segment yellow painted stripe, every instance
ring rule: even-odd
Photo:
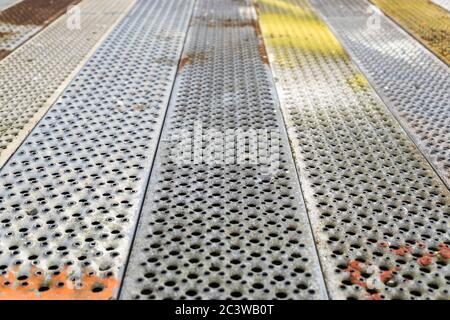
[[[450,63],[450,14],[444,9],[429,0],[369,0],[376,5],[388,16],[396,22],[444,61],[448,64]]]

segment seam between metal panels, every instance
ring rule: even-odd
[[[0,243],[0,279],[5,280],[0,282],[0,299],[109,299],[116,296],[123,272],[123,265],[128,255],[131,238],[146,184],[151,161],[159,135],[182,46],[189,16],[185,13],[192,3],[180,0],[140,0],[131,12],[112,32],[79,72],[56,102],[1,171],[0,206],[0,236],[4,238]]]
[[[78,65],[66,78],[35,114],[29,120],[23,127],[12,142],[10,142],[4,150],[0,150],[0,170],[8,161],[13,154],[18,149],[41,119],[45,116],[49,109],[59,97],[77,74],[98,48],[110,34],[115,27],[122,21],[134,6],[137,0],[130,0],[128,7],[123,10],[123,15],[114,22],[113,22],[109,28],[98,41],[90,50],[79,63]],[[67,17],[63,15],[59,19],[63,20],[67,19]],[[57,23],[57,19],[54,23]],[[13,60],[13,57],[9,58]],[[4,58],[8,59],[9,57]]]
[[[396,106],[400,103],[395,103],[389,96],[389,89],[385,89],[387,84],[375,79],[374,71],[369,68],[370,65],[365,58],[360,57],[360,55],[352,45],[347,41],[355,41],[350,39],[346,40],[344,36],[344,31],[337,29],[346,27],[339,27],[339,21],[335,27],[333,20],[320,10],[321,1],[315,0],[311,4],[317,9],[317,13],[325,20],[332,31],[349,53],[356,66],[366,75],[371,85],[383,101],[416,146],[430,164],[433,169],[443,182],[449,190],[450,189],[449,170],[444,167],[450,160],[447,155],[446,160],[434,160],[432,154],[436,151],[441,151],[446,148],[438,146],[438,142],[431,142],[426,138],[422,138],[422,134],[419,129],[414,129],[411,122],[408,118],[409,114],[402,116]],[[414,49],[426,55],[431,63],[431,67],[434,67],[433,63],[435,63],[437,68],[444,70],[449,70],[447,64],[414,37],[406,31],[388,16],[386,16],[380,9],[381,18],[385,18],[380,23],[385,24],[393,30],[404,36],[408,43],[414,43]],[[412,62],[401,62],[405,64],[413,62],[414,64],[408,69],[410,69],[416,64],[422,62],[420,57],[414,58],[407,57],[403,58]],[[390,95],[395,98],[399,95],[400,84],[392,83],[391,87],[398,89]],[[395,77],[394,70],[386,69],[386,78]],[[421,95],[415,93],[415,91],[411,91],[410,96],[416,99],[421,98],[425,93]],[[409,103],[406,107],[413,108],[416,112],[420,107],[417,105]],[[444,76],[434,73],[429,75],[430,78],[439,76],[441,78]],[[430,132],[439,135],[439,133],[431,131],[440,129],[438,128],[431,128]],[[437,95],[442,94],[443,90],[432,93]],[[369,5],[375,6],[368,1],[364,1]],[[431,148],[426,146],[427,142],[431,144]],[[375,50],[381,50],[377,46]],[[431,122],[436,118],[430,118]],[[414,90],[410,88],[406,90]],[[431,103],[427,100],[427,104]],[[425,108],[425,104],[422,108],[421,109]],[[420,72],[419,69],[416,73]],[[414,77],[411,81],[415,80]],[[423,79],[421,84],[423,85]]]
[[[325,24],[312,16],[314,12],[308,1],[259,0],[262,15],[260,19],[270,59],[281,95],[282,109],[290,120],[289,134],[293,137],[301,181],[306,184],[305,200],[311,211],[314,228],[321,240],[318,244],[319,252],[324,259],[326,279],[332,298],[359,298],[366,299],[436,297],[445,299],[448,295],[448,235],[449,195],[448,190],[429,165],[384,104],[365,82],[364,78],[342,49]]]
[[[169,106],[165,124],[146,198],[140,223],[121,295],[121,299],[174,297],[190,299],[205,297],[214,299],[227,297],[236,298],[300,297],[313,298],[323,293],[317,282],[321,276],[316,259],[312,260],[310,252],[314,245],[301,195],[291,153],[283,159],[281,178],[257,182],[257,166],[213,165],[188,161],[178,165],[176,155],[178,143],[171,134],[178,129],[191,129],[196,119],[204,119],[207,128],[247,127],[254,121],[268,129],[277,124],[277,128],[282,128],[283,120],[270,89],[269,73],[262,50],[263,43],[256,36],[254,11],[249,1],[203,1],[197,3],[183,58],[181,71],[176,80],[173,97]],[[275,189],[277,185],[286,194],[277,201],[286,204],[286,217],[280,204],[269,205],[274,210],[267,216],[263,200],[260,208],[254,197],[283,196]],[[292,244],[278,239],[289,221],[293,224]],[[252,99],[254,93],[248,93],[256,81],[264,99],[260,101]],[[249,218],[254,213],[256,231],[246,236]],[[235,124],[249,108],[254,113],[239,126]],[[277,221],[284,220],[280,227],[260,224],[266,219]],[[281,141],[284,155],[289,152],[287,135]],[[257,184],[265,184],[270,194],[258,193]],[[246,248],[246,242],[255,237],[255,247]],[[236,105],[247,93],[249,100]],[[269,232],[275,233],[273,240],[265,238]],[[249,200],[237,200],[247,197],[246,193],[252,193]],[[242,189],[232,190],[242,181]],[[268,285],[275,275],[278,282]],[[230,205],[234,197],[239,203]],[[221,113],[230,111],[229,118]],[[278,249],[289,253],[277,254]],[[314,288],[310,293],[300,291]],[[265,127],[263,114],[268,119]],[[260,272],[269,273],[261,278]],[[302,237],[295,233],[301,229]],[[233,87],[240,82],[240,89]],[[287,260],[281,263],[281,255]],[[257,79],[251,78],[255,71]],[[287,162],[292,166],[287,171]],[[261,257],[268,262],[261,263]]]
[[[160,145],[162,134],[166,125],[166,120],[168,112],[168,107],[170,104],[174,90],[174,85],[177,79],[174,79],[171,90],[169,96],[170,98],[167,103],[164,115],[162,118],[162,123],[159,136],[155,148],[154,154],[152,158],[150,170],[146,180],[145,187],[143,192],[144,196],[142,197],[138,217],[134,229],[131,242],[130,247],[123,271],[123,275],[125,275],[127,271],[132,250],[135,242],[137,231],[142,214],[143,208],[145,201],[145,196],[149,188],[150,181],[152,174],[156,158],[158,154],[158,150]],[[188,36],[194,8],[197,0],[192,0],[192,3],[190,11],[191,13],[187,26],[186,32],[183,45],[181,51],[183,53]],[[126,276],[122,276],[117,296],[120,299],[122,292],[123,284]],[[181,59],[181,55],[180,55],[178,64],[177,69],[175,73],[177,75],[180,69]]]
[[[59,95],[107,36],[121,20],[132,6],[135,0],[121,1],[125,5],[116,7],[123,11],[119,17],[112,19],[106,16],[113,14],[106,11],[110,9],[102,8],[102,2],[95,3],[89,0],[85,0],[79,4],[80,10],[88,15],[81,15],[82,28],[89,28],[96,27],[95,36],[90,36],[99,41],[89,43],[85,43],[83,47],[67,45],[66,49],[53,48],[52,56],[38,57],[38,61],[34,62],[34,50],[41,50],[42,44],[46,45],[46,39],[60,36],[61,30],[67,29],[67,37],[72,32],[80,33],[79,38],[88,38],[90,34],[86,31],[70,30],[66,27],[67,14],[61,16],[31,39],[0,62],[0,70],[4,72],[2,88],[4,95],[9,97],[3,98],[4,102],[0,110],[4,108],[14,109],[18,113],[15,120],[1,118],[0,123],[3,127],[0,136],[3,145],[0,149],[0,168],[2,168],[29,133],[54,102]],[[46,79],[47,68],[56,68],[54,63],[70,64],[63,58],[71,55],[71,50],[80,50],[81,54],[74,55],[70,60],[77,63],[72,70],[65,66],[60,66],[59,71],[67,74],[66,78]],[[25,74],[25,83],[21,83],[22,79],[15,79],[14,68],[28,70]],[[88,17],[93,13],[102,15],[102,19],[97,22]],[[44,77],[38,86],[33,77]],[[27,65],[28,58],[35,65]],[[80,41],[77,37],[72,41]],[[96,25],[103,22],[101,26]],[[79,61],[73,60],[79,58]],[[13,94],[9,93],[11,89]]]
[[[390,113],[397,121],[411,141],[422,155],[442,182],[450,191],[450,184],[445,175],[435,164],[428,154],[421,146],[419,138],[414,136],[413,131],[409,126],[407,122],[402,119],[398,112],[394,107],[393,101],[385,95],[381,88],[378,87],[373,77],[361,60],[355,57],[353,50],[349,47],[340,34],[326,16],[315,5],[315,1],[311,1],[311,5],[312,5],[316,14],[325,21],[328,27],[344,48],[353,63],[361,72],[366,77],[371,88],[376,93],[386,106]],[[430,59],[434,59],[445,67],[447,67],[444,61],[437,56],[419,41],[418,42],[425,52],[429,55]],[[391,19],[382,12],[382,14],[394,24],[399,30],[401,32],[417,41],[414,37],[404,30]]]
[[[288,148],[290,152],[292,159],[291,159],[297,180],[297,183],[300,190],[301,196],[304,202],[306,202],[306,198],[303,189],[302,183],[301,183],[299,171],[300,169],[297,164],[295,157],[295,152],[291,143],[291,141],[287,131],[286,115],[283,113],[278,93],[278,90],[275,84],[273,72],[270,61],[269,61],[267,68],[270,75],[270,80],[272,84],[272,88],[271,88],[277,102],[276,104],[283,124],[282,128],[283,134],[287,137],[288,143]],[[325,299],[328,300],[330,299],[327,285],[323,278],[324,276],[323,270],[322,261],[319,254],[318,249],[315,245],[318,241],[314,232],[311,221],[310,216],[309,208],[304,204],[307,219],[309,224],[309,228],[312,236],[317,259],[322,277],[319,281],[321,286],[323,286],[322,291]],[[260,28],[259,16],[258,7],[258,0],[252,0],[253,7],[259,28]],[[259,33],[260,40],[263,44],[264,48],[266,48],[264,37]]]

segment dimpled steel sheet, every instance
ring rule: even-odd
[[[334,299],[449,299],[450,272],[448,262],[450,255],[449,225],[450,203],[449,191],[355,66],[326,25],[315,13],[307,0],[258,0],[261,27],[274,75],[278,80],[276,84],[299,171],[308,211],[318,244],[318,249],[330,297]],[[396,60],[393,55],[378,64],[386,64]],[[328,4],[338,3],[343,1],[329,1]]]
[[[86,0],[78,5],[79,18],[68,14],[61,17],[6,58],[0,61],[0,165],[1,168],[37,122],[48,109],[78,70],[109,31],[126,13],[134,2],[133,0],[117,0],[113,1],[103,0]]]
[[[375,88],[446,183],[450,186],[450,69],[413,38],[401,30],[398,26],[383,15],[373,10],[373,6],[367,1],[345,0],[333,1],[315,0],[313,3],[333,28],[344,46],[348,49],[355,61],[368,77]]]
[[[101,45],[0,172],[0,299],[108,299],[116,295],[129,249],[160,130],[180,55],[193,3],[185,0],[140,0]],[[90,1],[97,6],[100,1]]]
[[[288,142],[257,23],[254,9],[250,1],[222,0],[197,1],[187,39],[180,71],[175,86],[143,209],[121,295],[125,299],[155,299],[168,298],[191,299],[262,299],[275,298],[318,299],[327,298],[312,236]],[[249,153],[247,158],[236,150],[246,140],[251,146],[258,145],[258,155]],[[181,161],[177,155],[178,142],[188,147],[194,145]],[[188,139],[186,145],[175,137],[184,135],[177,130],[186,131]],[[216,148],[220,151],[210,157],[200,151]],[[272,171],[267,171],[266,150],[274,166]],[[256,140],[247,141],[244,136],[254,134]],[[224,149],[228,157],[220,161]],[[243,135],[239,136],[238,130],[244,130]],[[267,141],[269,149],[264,146]]]

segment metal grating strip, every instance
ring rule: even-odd
[[[222,0],[197,1],[185,48],[182,68],[177,78],[141,217],[123,287],[121,297],[125,299],[155,299],[168,298],[191,299],[242,299],[294,298],[301,299],[325,298],[326,294],[312,236],[273,85],[254,11],[250,1]],[[243,146],[259,149],[243,153],[237,151]]]
[[[450,13],[446,10],[436,5],[429,0],[417,0],[413,1],[407,0],[396,0],[392,1],[386,0],[369,0],[381,9],[384,13],[395,21],[403,28],[415,37],[419,41],[426,46],[446,63],[450,66]]]
[[[346,0],[338,0],[333,2],[320,0],[312,2],[336,31],[343,44],[349,51],[356,62],[367,75],[379,93],[422,151],[444,180],[448,188],[450,182],[450,69],[443,63],[382,14],[373,10],[373,6],[368,1]]]
[[[60,0],[56,2],[51,0],[24,0],[0,12],[0,60],[6,56],[55,19],[64,13],[69,8],[73,5],[77,4],[81,0]]]
[[[0,299],[106,299],[116,295],[143,197],[155,149],[176,71],[193,3],[185,0],[140,0],[128,16],[115,28],[0,172]]]
[[[106,0],[85,0],[78,6],[80,15],[80,28],[69,28],[71,16],[65,14],[5,59],[0,62],[0,168],[1,168],[67,85],[70,80],[79,70],[96,48],[101,41],[129,10],[135,0],[117,0],[113,2]]]
[[[369,85],[366,79],[352,63],[338,41],[306,0],[259,0],[260,23],[274,74],[292,145],[295,153],[310,218],[313,224],[328,290],[333,299],[450,299],[449,232],[450,193]],[[385,59],[385,64],[392,61]]]

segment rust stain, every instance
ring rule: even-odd
[[[107,278],[101,278],[97,276],[85,274],[81,280],[81,287],[77,287],[69,278],[68,272],[64,271],[55,274],[50,279],[46,279],[43,272],[33,266],[27,275],[19,274],[17,269],[10,271],[5,275],[0,277],[0,300],[107,300],[112,298],[115,290],[119,286],[119,281],[113,277]]]
[[[348,264],[346,269],[344,271],[349,272],[350,278],[351,283],[357,285],[358,285],[364,288],[367,288],[367,284],[361,274],[362,270],[361,263],[355,260],[351,260]]]
[[[0,12],[0,23],[19,25],[45,25],[49,23],[57,17],[64,13],[68,6],[79,3],[82,0],[24,0]]]
[[[7,50],[0,50],[0,60],[2,59],[11,53],[11,51]]]
[[[180,61],[179,64],[179,69],[180,71],[184,68],[186,64],[191,63],[191,56],[189,55],[183,55],[183,56]]]
[[[440,256],[441,257],[446,259],[450,259],[450,248],[446,245],[444,243],[440,243],[439,246],[440,249],[438,253]]]
[[[400,270],[400,268],[399,267],[395,267],[393,268],[385,271],[381,273],[380,278],[380,280],[384,283],[385,283],[391,279],[392,279],[393,276],[395,272]]]
[[[433,255],[429,253],[428,254],[424,254],[421,258],[418,259],[418,263],[423,266],[427,266],[431,264],[433,261],[432,259]]]
[[[394,249],[390,251],[400,256],[404,256],[412,251],[412,247],[408,245],[404,245],[406,246],[401,246],[397,249]]]

